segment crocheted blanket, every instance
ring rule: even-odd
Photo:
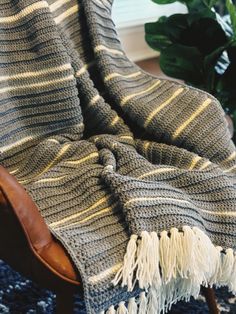
[[[64,244],[82,277],[87,313],[120,313],[139,314],[165,312],[176,301],[198,296],[200,285],[228,286],[231,292],[236,293],[236,183],[236,151],[229,134],[221,106],[214,97],[202,91],[171,81],[156,78],[144,72],[129,60],[122,49],[111,16],[112,0],[4,0],[0,7],[0,135],[1,164],[7,168],[26,189],[37,205],[52,233]]]

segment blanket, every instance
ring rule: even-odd
[[[201,286],[226,286],[236,294],[236,151],[228,130],[223,111],[218,101],[212,96],[202,91],[170,80],[160,79],[146,73],[128,59],[120,44],[112,17],[112,0],[3,0],[0,7],[0,162],[24,187],[34,201],[52,233],[65,247],[72,259],[82,279],[87,314],[128,314],[165,313],[177,300],[189,300],[191,296],[197,297]]]

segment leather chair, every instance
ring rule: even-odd
[[[79,275],[75,269],[72,261],[62,245],[50,232],[43,218],[40,214],[35,204],[25,190],[7,170],[0,166],[0,258],[7,263],[14,269],[30,279],[34,281],[42,287],[51,290],[56,293],[56,314],[69,314],[73,313],[73,296],[75,292],[82,292],[82,283]],[[206,298],[209,308],[211,314],[215,314],[219,313],[217,307],[213,289],[209,288],[203,288],[203,292]]]

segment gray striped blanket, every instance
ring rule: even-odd
[[[125,314],[151,314],[165,312],[178,300],[189,300],[190,296],[198,297],[200,285],[228,286],[231,291],[236,293],[236,170],[236,151],[229,134],[221,106],[214,97],[204,92],[175,82],[156,78],[144,72],[129,60],[122,49],[111,16],[112,0],[1,0],[0,11],[0,152],[1,164],[9,170],[25,188],[37,205],[52,233],[61,241],[68,251],[82,277],[87,313]]]

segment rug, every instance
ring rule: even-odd
[[[41,289],[33,282],[23,277],[18,273],[14,271],[7,265],[4,262],[0,261],[0,314],[6,313],[15,314],[53,314],[55,307],[55,295],[49,291]],[[171,311],[167,314],[207,314],[209,311],[204,297],[200,295],[197,300],[192,299],[190,303],[180,302],[173,306]],[[221,288],[216,291],[219,308],[222,314],[227,313],[236,314],[236,297],[228,293],[226,289]],[[80,296],[76,296],[75,307],[75,314],[86,314],[84,304]]]

